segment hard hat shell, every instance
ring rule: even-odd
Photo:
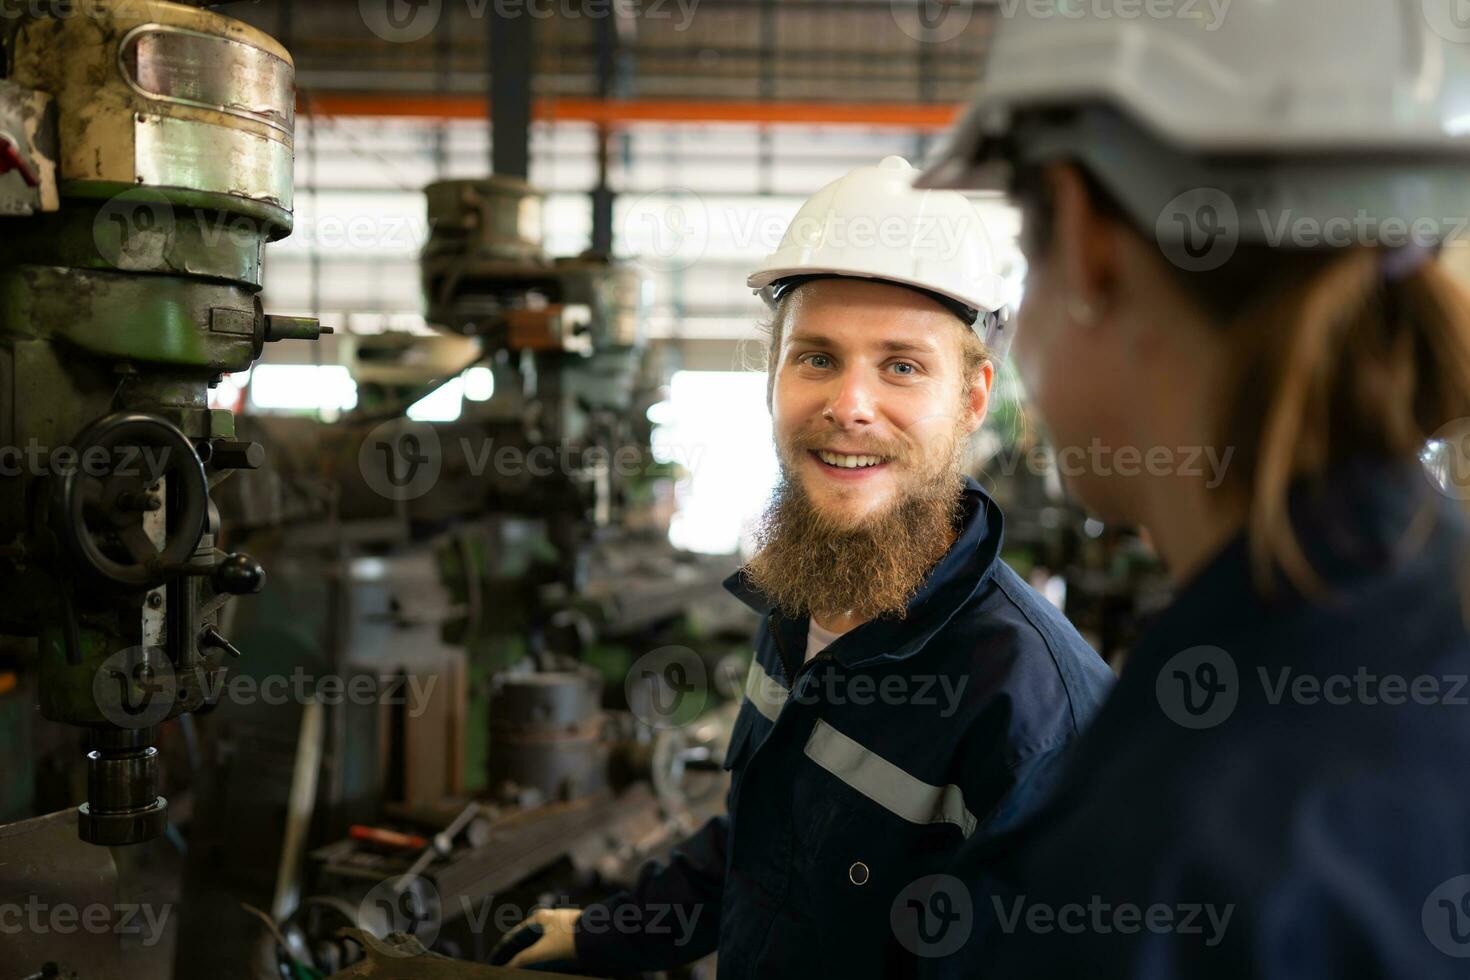
[[[1468,189],[1463,170],[1470,146],[1470,33],[1450,12],[1457,0],[1235,0],[1220,9],[1203,1],[1190,7],[1196,16],[1146,16],[1125,18],[1099,4],[1032,4],[1019,0],[1002,13],[982,77],[968,110],[918,183],[929,188],[1003,187],[1015,166],[1071,158],[1086,165],[1141,225],[1168,237],[1172,207],[1180,196],[1213,191],[1237,210],[1239,239],[1280,245],[1283,218],[1322,223],[1345,219],[1376,226],[1387,220],[1465,214]]]
[[[935,293],[978,311],[977,329],[986,330],[1003,317],[1005,282],[996,267],[994,253],[979,211],[965,196],[953,191],[915,189],[912,184],[919,171],[900,156],[889,156],[876,165],[857,168],[819,190],[798,210],[779,245],[746,280],[769,304],[774,304],[777,283],[796,277],[829,275],[882,280]]]

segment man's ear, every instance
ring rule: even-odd
[[[981,427],[988,412],[991,389],[994,381],[995,367],[991,361],[985,361],[977,371],[972,381],[965,408],[966,416],[964,427],[967,435],[972,434]]]
[[[1117,222],[1099,212],[1091,198],[1081,171],[1073,164],[1054,164],[1047,167],[1045,175],[1051,192],[1055,225],[1050,239],[1064,280],[1059,285],[1068,290],[1074,299],[1100,314],[1112,307],[1119,276],[1119,260],[1122,243],[1119,239],[1121,229]]]

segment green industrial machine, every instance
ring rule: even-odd
[[[32,13],[5,22],[7,75],[0,83],[0,440],[6,466],[0,485],[0,631],[10,657],[33,658],[41,710],[48,719],[82,727],[89,734],[88,797],[77,812],[80,837],[95,844],[120,845],[150,840],[167,826],[167,801],[158,793],[157,725],[204,705],[218,688],[226,656],[240,655],[216,625],[228,599],[261,589],[265,572],[250,556],[222,551],[222,528],[210,494],[232,471],[261,465],[263,447],[237,438],[233,415],[208,407],[208,391],[224,373],[246,369],[270,341],[316,338],[325,331],[314,320],[266,315],[260,301],[262,247],[291,233],[294,72],[289,54],[273,39],[238,21],[182,3],[95,0],[79,4],[32,4]]]
[[[208,977],[243,961],[272,976],[282,955],[273,934],[220,934],[202,926],[234,916],[241,900],[267,909],[295,955],[328,972],[363,955],[337,933],[343,922],[386,936],[376,895],[422,857],[361,839],[365,827],[438,834],[473,802],[488,833],[420,866],[391,926],[438,909],[437,938],[414,932],[437,951],[483,959],[501,929],[477,929],[463,913],[491,896],[602,893],[675,844],[723,801],[724,774],[718,765],[747,667],[751,612],[721,588],[730,560],[676,552],[667,539],[673,466],[654,460],[647,411],[663,379],[642,339],[644,284],[636,269],[595,256],[549,257],[541,242],[540,192],[513,177],[433,184],[427,192],[431,236],[421,257],[428,317],[439,335],[351,335],[338,347],[357,384],[358,406],[329,425],[307,417],[248,417],[241,427],[269,448],[270,463],[222,488],[220,506],[251,551],[269,559],[273,586],[258,602],[238,605],[226,632],[252,655],[237,674],[279,673],[294,664],[316,675],[417,678],[438,683],[419,711],[381,702],[340,704],[325,711],[320,784],[300,834],[309,859],[283,890],[275,856],[292,850],[283,816],[294,811],[291,751],[306,714],[300,705],[231,704],[199,722],[200,742],[217,758],[197,787],[176,974]],[[404,418],[405,409],[468,371],[493,377],[493,393],[463,398],[452,421]],[[649,707],[664,683],[693,678],[687,717],[668,723]]]

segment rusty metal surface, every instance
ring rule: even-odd
[[[0,177],[0,214],[16,216],[59,209],[59,199],[56,173],[57,127],[54,99],[47,93],[25,88],[7,80],[0,80],[0,136],[12,145],[24,166],[24,171],[18,167]]]
[[[394,936],[388,942],[377,940],[363,945],[369,957],[360,963],[331,975],[332,979],[357,978],[377,980],[575,980],[570,975],[540,971],[531,971],[491,966],[447,958],[426,952],[409,936]],[[343,930],[349,935],[358,930]]]
[[[616,797],[606,790],[580,800],[549,804],[504,816],[492,824],[487,844],[458,853],[451,860],[432,864],[423,873],[436,889],[446,918],[455,918],[486,895],[501,893],[591,841],[603,852],[610,846],[607,839],[623,823],[657,811],[657,802],[647,785],[638,784]],[[414,855],[378,854],[346,838],[318,849],[311,856],[321,864],[320,875],[341,880],[380,881],[406,873]]]
[[[13,80],[20,85],[52,93],[59,115],[61,153],[57,163],[61,184],[102,181],[128,188],[136,184],[211,192],[291,209],[294,94],[294,68],[287,52],[270,37],[229,17],[183,4],[136,2],[98,5],[95,16],[43,18],[23,23],[14,40]]]
[[[3,934],[3,968],[6,974],[21,977],[40,972],[44,963],[56,963],[62,978],[84,980],[125,980],[150,974],[139,966],[138,951],[123,948],[117,871],[109,850],[78,840],[75,809],[68,810],[0,826],[0,896],[7,905],[19,907],[21,929]],[[106,909],[105,918],[95,910]],[[13,925],[17,916],[7,916]]]

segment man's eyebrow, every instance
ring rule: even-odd
[[[880,345],[888,352],[901,353],[936,353],[937,349],[932,341],[911,341],[889,340]]]
[[[937,352],[937,348],[932,341],[887,340],[878,345],[885,351],[891,353],[919,353],[932,354]],[[834,342],[828,336],[810,333],[798,333],[790,336],[786,342],[792,345],[828,347],[834,346]]]

